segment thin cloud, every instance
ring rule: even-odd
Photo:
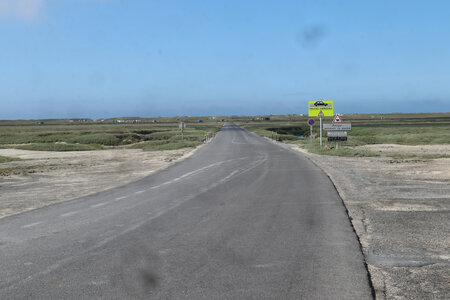
[[[0,18],[12,18],[27,21],[33,21],[41,17],[44,9],[45,1],[43,0],[0,0]]]

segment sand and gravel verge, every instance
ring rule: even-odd
[[[290,147],[305,154],[329,175],[341,196],[349,212],[352,222],[361,242],[376,293],[377,299],[448,299],[450,294],[450,158],[445,158],[430,160],[406,159],[394,159],[387,157],[347,157],[325,156],[309,153],[297,146],[291,144]],[[450,154],[450,145],[401,146],[397,145],[373,145],[364,147],[369,150],[378,152],[383,156],[391,153],[406,154]]]
[[[169,166],[177,161],[185,158],[195,151],[191,147],[187,149],[147,152],[137,149],[117,149],[94,151],[57,152],[19,150],[13,149],[0,149],[0,156],[15,157],[23,160],[0,164],[0,218],[52,204],[77,198],[129,183]]]

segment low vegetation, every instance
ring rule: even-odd
[[[342,143],[336,150],[335,145],[331,146],[327,144],[323,147],[320,147],[320,144],[315,141],[311,141],[307,142],[301,142],[304,148],[313,153],[324,155],[336,156],[355,157],[373,157],[381,155],[372,151],[365,150],[355,149],[348,147],[343,146]]]
[[[8,157],[4,156],[0,156],[0,163],[2,163],[14,161],[20,160],[20,158]]]
[[[324,147],[319,147],[319,126],[317,121],[310,135],[310,127],[306,124],[308,117],[295,115],[275,116],[263,116],[258,118],[240,117],[231,118],[235,123],[262,136],[287,143],[299,143],[310,152],[327,155],[352,156],[379,156],[380,154],[365,150],[356,149],[353,147],[372,144],[426,145],[433,144],[450,144],[450,113],[423,114],[351,114],[343,116],[344,122],[352,122],[352,130],[348,132],[348,141],[339,143],[337,150],[335,142],[327,142],[326,132],[323,132]],[[446,153],[432,154],[416,155],[410,158],[426,159],[443,158],[450,156]],[[331,123],[332,118],[324,118],[323,123]],[[399,154],[392,154],[391,157],[400,158]],[[407,155],[402,158],[408,159]]]
[[[12,148],[30,150],[63,151],[82,151],[107,149],[113,147],[120,147],[141,149],[145,151],[168,150],[197,146],[203,142],[206,136],[212,136],[220,129],[225,119],[262,136],[287,143],[297,143],[312,152],[329,155],[352,156],[376,156],[380,154],[355,148],[357,146],[375,144],[423,145],[434,144],[450,144],[450,113],[437,113],[435,114],[350,114],[343,116],[344,122],[352,122],[352,130],[348,132],[348,142],[340,142],[337,150],[333,141],[328,144],[325,131],[323,134],[325,147],[319,147],[319,127],[317,121],[310,135],[310,128],[306,123],[308,117],[297,115],[264,116],[256,117],[219,117],[215,119],[204,117],[197,118],[189,117],[147,119],[143,118],[120,118],[95,121],[87,119],[26,121],[0,121],[0,148]],[[419,159],[428,159],[448,157],[448,153],[420,155]],[[183,119],[187,123],[182,140],[179,125]],[[324,118],[323,123],[331,123],[331,118]]]
[[[55,143],[33,143],[31,144],[27,144],[12,146],[13,148],[18,149],[26,150],[43,151],[81,151],[98,150],[102,149],[102,146],[97,144],[91,144],[87,145],[83,144],[77,144]]]
[[[212,136],[221,128],[222,122],[205,118],[200,123],[198,118],[181,118],[167,118],[147,119],[139,118],[137,123],[135,119],[125,118],[120,118],[124,122],[118,123],[118,119],[103,120],[98,122],[83,119],[77,120],[44,120],[39,122],[21,121],[0,121],[0,148],[9,148],[44,151],[83,151],[107,149],[113,147],[124,147],[139,148],[145,151],[168,150],[197,146],[203,142],[206,136]],[[179,125],[182,120],[187,121],[182,140]]]

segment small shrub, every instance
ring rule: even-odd
[[[3,163],[13,161],[21,160],[20,158],[8,157],[4,156],[0,156],[0,163]]]
[[[103,148],[99,145],[95,144],[86,145],[82,144],[58,144],[46,143],[43,143],[39,144],[34,144],[22,145],[14,146],[15,149],[29,150],[42,151],[82,151],[99,150]]]
[[[202,144],[202,142],[194,141],[181,141],[175,142],[161,141],[155,142],[157,141],[153,141],[147,143],[139,144],[139,148],[142,148],[144,152],[145,151],[155,151],[170,150],[174,150],[191,147],[196,147],[201,144]]]
[[[117,138],[115,135],[109,134],[90,134],[86,135],[82,135],[74,137],[71,138],[67,140],[68,143],[87,144],[97,144],[109,146],[116,146],[120,144],[121,144],[121,139]]]

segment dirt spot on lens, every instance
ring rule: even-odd
[[[132,247],[126,249],[126,252],[121,253],[120,265],[118,269],[119,273],[117,284],[124,288],[130,296],[136,297],[149,294],[160,285],[161,281],[161,260],[158,254],[154,251],[150,249],[146,243],[139,241],[134,241]]]

